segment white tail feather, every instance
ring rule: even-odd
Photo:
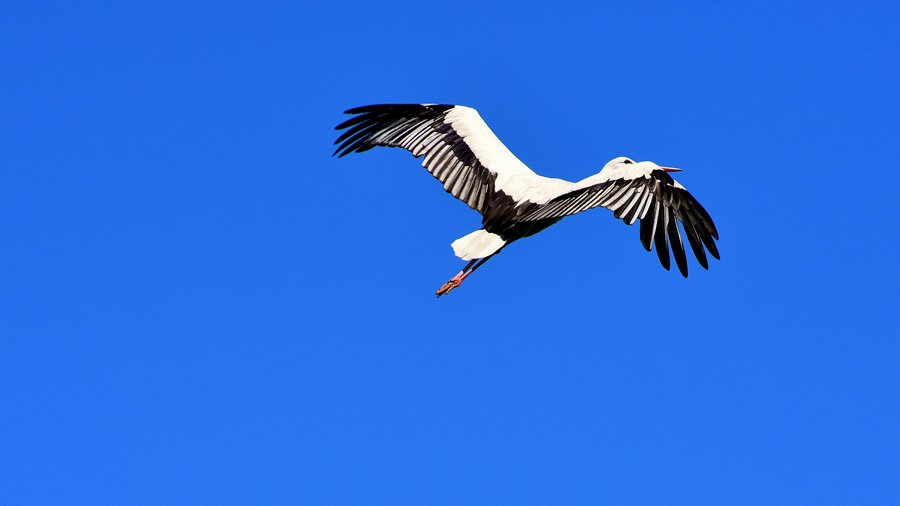
[[[471,233],[453,242],[452,246],[456,255],[464,260],[469,260],[486,257],[498,251],[508,243],[498,235],[486,231],[482,229]]]

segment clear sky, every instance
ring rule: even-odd
[[[896,2],[644,2],[95,2],[4,2],[0,16],[0,505],[56,504],[900,504],[900,255],[896,183],[900,168],[900,8]],[[332,159],[335,127],[350,107],[394,102],[465,104],[476,108],[507,146],[539,174],[578,181],[618,155],[683,168],[678,178],[716,219],[722,257],[705,271],[691,258],[687,280],[641,248],[638,233],[602,209],[583,213],[506,249],[447,297],[436,300],[434,291],[462,267],[449,243],[481,226],[479,215],[451,197],[406,151],[383,149]]]

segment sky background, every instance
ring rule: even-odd
[[[0,17],[0,505],[58,504],[900,504],[900,387],[898,166],[900,139],[900,6],[895,2],[425,2],[4,2]],[[449,243],[480,227],[480,216],[453,198],[405,151],[384,149],[332,159],[335,127],[348,107],[393,102],[464,104],[475,108],[510,149],[539,174],[576,180],[595,173],[612,157],[625,156],[682,168],[679,178],[716,220],[722,258],[705,271],[690,257],[690,278],[666,271],[640,245],[637,227],[627,227],[603,209],[580,214],[505,250],[448,296],[437,300],[433,292],[462,267]]]

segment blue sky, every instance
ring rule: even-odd
[[[898,169],[900,8],[893,2],[540,2],[379,3],[350,3],[18,2],[0,7],[0,166],[0,504],[884,504],[900,502],[900,344],[897,332],[900,230],[893,187]],[[451,198],[407,152],[384,149],[332,159],[334,128],[352,106],[392,102],[452,103],[474,106],[509,148],[540,174],[576,180],[597,172],[611,157],[626,156],[685,169],[678,177],[717,221],[722,258],[705,271],[690,259],[691,278],[663,270],[630,229],[601,209],[576,216],[504,250],[450,295],[436,301],[434,291],[463,266],[448,244],[481,226],[478,214]]]

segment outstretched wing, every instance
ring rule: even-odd
[[[365,106],[344,111],[356,116],[338,125],[335,130],[347,129],[334,143],[340,145],[334,153],[340,157],[352,152],[363,152],[377,146],[400,147],[409,151],[416,157],[424,157],[422,164],[435,178],[442,182],[446,191],[482,214],[486,213],[496,191],[502,191],[518,201],[516,177],[539,178],[504,146],[474,109],[462,106],[425,104],[388,104]]]
[[[682,239],[676,220],[680,222],[698,262],[708,270],[708,263],[703,245],[718,260],[719,254],[714,239],[718,241],[718,232],[708,213],[687,190],[661,169],[656,168],[630,178],[613,179],[575,189],[552,199],[536,208],[518,221],[534,221],[562,217],[578,213],[594,207],[602,206],[613,211],[616,218],[621,219],[629,225],[640,219],[640,240],[647,251],[651,250],[654,243],[661,264],[666,269],[670,269],[669,243],[680,271],[685,278],[688,273],[687,262]]]

